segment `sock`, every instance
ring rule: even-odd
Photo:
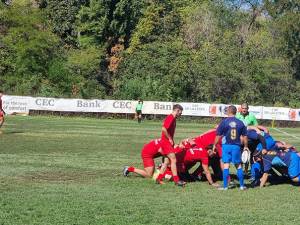
[[[244,176],[242,168],[238,168],[240,169],[237,169],[237,174],[240,184],[241,187],[245,186],[244,185]]]
[[[228,183],[229,169],[224,169],[223,172],[223,184],[224,188],[227,188],[228,187]]]
[[[163,179],[164,175],[165,174],[159,174],[157,178],[156,179],[157,181],[161,181]]]
[[[251,167],[251,177],[253,180],[257,180],[260,179],[261,175],[260,177],[260,171],[261,167],[260,169],[260,164],[256,162],[257,163],[254,163]]]
[[[134,172],[135,167],[134,169],[134,167],[129,167],[128,170],[130,172]]]
[[[177,176],[173,176],[173,179],[176,184],[179,180],[179,177],[176,175]]]

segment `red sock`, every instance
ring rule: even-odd
[[[173,176],[173,179],[176,184],[179,180],[179,177],[177,176]]]
[[[157,178],[156,179],[157,181],[161,181],[163,179],[164,175],[165,174],[159,174]]]
[[[135,168],[133,167],[129,167],[128,170],[130,172],[134,172]]]

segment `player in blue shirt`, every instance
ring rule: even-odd
[[[300,184],[300,153],[296,151],[293,149],[288,149],[284,151],[280,150],[271,150],[265,153],[262,158],[263,160],[263,172],[264,172],[260,181],[260,187],[264,186],[268,179],[269,172],[273,166],[286,167],[287,169],[288,174],[291,180],[296,183]]]
[[[251,176],[252,174],[253,176],[252,171],[253,173],[252,168],[254,162],[253,161],[253,154],[259,144],[262,148],[262,149],[266,149],[266,140],[263,132],[257,133],[257,130],[253,129],[248,129],[247,131],[248,143],[248,147],[250,151],[251,155],[250,153],[251,172]],[[248,169],[249,163],[246,163],[245,166],[245,171],[243,172],[247,173],[248,171]]]
[[[215,147],[221,137],[223,136],[222,147],[222,160],[224,164],[223,175],[223,182],[224,186],[221,190],[228,190],[228,183],[229,171],[230,163],[233,163],[237,169],[237,174],[240,184],[240,189],[245,191],[244,180],[244,176],[241,164],[241,145],[244,144],[244,150],[249,150],[248,148],[247,129],[243,122],[236,118],[235,117],[237,111],[236,107],[231,105],[227,108],[227,112],[228,118],[224,119],[220,124],[217,129],[217,134],[214,145],[213,149],[215,152]],[[243,137],[242,139],[244,143],[241,142],[241,137]]]

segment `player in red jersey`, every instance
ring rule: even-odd
[[[210,145],[214,143],[216,135],[216,129],[212,129],[192,139],[195,141],[195,142],[197,146],[204,146],[202,147],[206,148]],[[221,138],[216,146],[217,152],[219,157],[221,158],[222,156],[222,145]]]
[[[174,137],[176,126],[176,118],[180,117],[182,113],[183,109],[182,105],[176,104],[173,106],[173,110],[171,114],[166,117],[163,123],[161,140],[162,150],[162,154],[166,157],[164,161],[163,165],[160,170],[160,173],[156,180],[157,184],[163,184],[162,180],[164,176],[164,173],[166,169],[168,164],[170,164],[172,173],[173,175],[173,179],[176,185],[180,186],[184,186],[185,182],[180,181],[178,176],[177,174],[176,159],[174,147]]]
[[[161,145],[161,141],[160,139],[156,139],[151,141],[147,144],[145,145],[144,146],[141,152],[141,156],[143,161],[144,169],[140,169],[130,166],[129,168],[128,166],[124,167],[123,174],[124,176],[128,176],[130,172],[132,172],[140,175],[146,178],[152,177],[153,175],[155,166],[154,159],[163,155],[161,154],[162,150]]]
[[[211,174],[209,170],[209,158],[214,157],[215,153],[212,150],[213,145],[211,144],[205,147],[203,146],[196,145],[191,142],[190,141],[189,145],[185,145],[185,147],[183,151],[178,151],[178,153],[176,153],[177,165],[178,174],[179,174],[181,178],[188,177],[189,177],[189,170],[199,162],[201,163],[201,168],[205,173],[207,180],[209,184],[215,187],[219,187],[219,185],[213,181]]]
[[[0,90],[0,130],[4,122],[4,115],[5,113],[3,109],[3,105],[2,101],[3,91]],[[1,129],[0,131],[0,135],[2,133]]]
[[[193,138],[193,139],[196,143],[196,145],[201,147],[206,148],[210,145],[213,144],[217,135],[217,129],[212,129],[202,134],[197,137]],[[222,157],[222,139],[220,139],[216,146],[216,150],[217,156],[221,159]],[[220,159],[220,166],[217,167],[221,167],[222,171],[223,169],[223,164],[221,160]],[[218,170],[217,168],[216,171]]]

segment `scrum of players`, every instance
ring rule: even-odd
[[[130,173],[134,173],[146,178],[153,178],[157,184],[164,184],[165,181],[172,181],[178,186],[185,186],[188,182],[201,181],[205,180],[213,187],[223,190],[236,186],[233,180],[233,175],[229,173],[230,164],[234,165],[237,172],[236,176],[239,183],[239,190],[246,190],[244,179],[245,176],[250,176],[248,187],[262,187],[266,186],[267,182],[289,182],[295,185],[300,185],[300,153],[293,146],[282,141],[276,141],[265,127],[258,125],[257,121],[254,115],[248,111],[248,104],[242,103],[240,113],[235,106],[231,105],[226,108],[227,117],[223,119],[217,127],[195,137],[187,138],[183,140],[178,144],[174,144],[174,137],[176,126],[176,119],[181,116],[183,109],[179,104],[174,105],[172,113],[166,117],[163,123],[161,137],[145,144],[141,152],[141,156],[144,168],[140,169],[132,166],[126,166],[123,170],[123,175],[127,177]],[[155,166],[155,158],[162,157],[162,162],[159,167]],[[221,186],[217,181],[224,180]]]

